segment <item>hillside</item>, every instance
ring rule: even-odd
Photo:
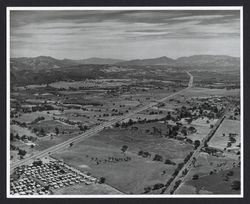
[[[53,69],[69,67],[86,64],[97,64],[95,65],[102,64],[113,64],[123,61],[118,59],[100,58],[91,58],[80,60],[63,59],[63,60],[56,59],[48,56],[38,56],[40,57],[28,58],[30,57],[15,58],[11,58],[10,60],[10,64],[11,70],[34,70]]]
[[[162,57],[149,59],[138,59],[127,61],[125,61],[117,63],[119,65],[137,65],[141,66],[146,65],[171,65],[175,64],[175,60],[167,57],[165,56]]]
[[[83,64],[111,64],[109,65],[114,64],[124,61],[124,60],[119,59],[103,58],[87,58],[89,59],[75,60],[70,60],[74,62],[74,63]]]
[[[232,57],[223,55],[195,55],[187,57],[181,57],[177,59],[172,59],[165,56],[157,58],[145,59],[139,59],[124,61],[119,59],[101,58],[91,58],[79,60],[64,59],[62,60],[57,59],[47,56],[42,56],[31,58],[26,57],[20,58],[10,58],[10,67],[12,71],[29,70],[35,70],[33,71],[42,70],[55,69],[64,68],[68,68],[81,65],[106,65],[129,66],[151,66],[155,65],[162,66],[160,65],[167,66],[174,68],[191,69],[207,70],[208,69],[212,70],[225,71],[235,71],[239,70],[240,64],[240,59],[236,57]]]
[[[10,66],[12,70],[35,70],[50,69],[54,69],[72,66],[78,65],[76,63],[72,61],[68,61],[60,60],[47,56],[38,56],[40,57],[30,58],[26,57],[20,58],[11,58],[10,61]]]
[[[177,65],[196,66],[240,66],[240,59],[236,57],[234,57],[223,55],[192,55],[194,56],[185,57],[181,57],[175,60]]]

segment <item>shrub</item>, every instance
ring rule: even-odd
[[[105,183],[106,180],[105,177],[100,177],[99,182],[100,184]]]
[[[196,180],[200,177],[199,176],[198,174],[194,174],[192,178],[192,180]]]
[[[153,190],[157,190],[165,186],[163,185],[165,184],[159,183],[157,185],[156,183],[153,187]]]
[[[233,176],[234,174],[234,172],[233,171],[229,171],[227,174],[227,176]]]
[[[240,190],[241,184],[242,183],[238,180],[237,180],[233,181],[233,182],[231,186],[233,190]]]

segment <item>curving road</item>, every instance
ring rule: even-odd
[[[85,139],[95,135],[99,132],[103,130],[103,129],[111,126],[123,120],[131,117],[131,116],[152,107],[156,105],[160,102],[162,102],[183,92],[189,89],[193,86],[193,77],[188,71],[184,71],[189,75],[190,79],[187,87],[181,90],[154,102],[148,104],[135,110],[134,110],[127,114],[122,116],[119,116],[107,122],[105,122],[87,131],[80,135],[63,142],[59,144],[55,145],[32,156],[19,161],[14,163],[10,164],[10,169],[11,171],[18,166],[30,163],[33,159],[41,158],[51,153],[54,153],[67,147],[73,142],[74,143],[79,142]]]

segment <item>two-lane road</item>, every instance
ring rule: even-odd
[[[178,185],[177,189],[173,189],[176,182],[180,180],[182,184],[187,174],[183,175],[183,170],[186,169],[188,173],[192,168],[193,166],[193,160],[198,158],[199,155],[201,150],[205,145],[208,141],[209,142],[219,127],[222,123],[225,118],[225,115],[228,110],[229,106],[229,104],[225,109],[224,113],[221,118],[217,121],[212,129],[211,129],[206,137],[203,138],[199,146],[194,152],[190,158],[183,166],[177,175],[167,188],[164,194],[170,194],[171,191],[174,192],[178,189],[179,186]]]

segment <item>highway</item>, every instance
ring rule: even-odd
[[[37,153],[27,158],[21,160],[17,162],[10,164],[10,169],[11,171],[15,168],[21,165],[29,164],[32,161],[38,158],[41,158],[48,155],[59,151],[60,150],[67,148],[70,144],[71,143],[77,143],[92,136],[96,135],[96,134],[104,129],[124,120],[125,119],[130,118],[131,116],[152,107],[156,105],[160,102],[162,102],[179,94],[190,89],[193,85],[193,77],[189,72],[185,71],[189,76],[190,78],[189,82],[187,87],[181,90],[154,102],[148,104],[144,106],[132,111],[125,115],[121,116],[119,116],[107,122],[105,122],[93,128],[88,130],[82,134],[61,143],[53,146]]]

